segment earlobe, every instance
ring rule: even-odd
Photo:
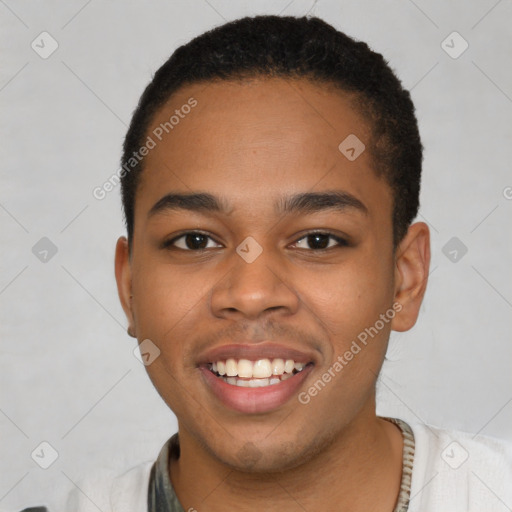
[[[394,318],[391,325],[392,329],[396,331],[405,331],[411,329],[416,322],[421,304],[426,290],[430,263],[430,235],[428,226],[421,221],[410,226],[406,235],[397,248],[395,262],[395,303],[400,304],[400,309]]]
[[[133,312],[132,309],[132,279],[131,266],[128,242],[124,236],[117,240],[115,255],[115,274],[119,298],[128,321],[127,333],[132,337],[136,337]]]

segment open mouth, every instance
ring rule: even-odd
[[[279,358],[271,359],[260,359],[253,361],[246,359],[238,359],[230,358],[226,360],[221,360],[207,364],[207,368],[216,376],[228,384],[239,387],[254,388],[270,386],[276,385],[288,379],[301,372],[308,366],[312,365],[313,363],[298,362],[292,359],[283,359]]]

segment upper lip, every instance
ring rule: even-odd
[[[223,361],[232,358],[237,360],[242,359],[246,359],[254,361],[261,359],[273,359],[280,358],[285,360],[290,358],[296,362],[305,363],[314,362],[316,358],[312,351],[302,351],[282,345],[268,342],[259,342],[255,344],[232,344],[219,346],[208,350],[202,353],[198,358],[197,362],[198,366],[219,361]]]

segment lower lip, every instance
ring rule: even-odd
[[[242,413],[249,414],[253,414],[269,412],[278,408],[288,402],[298,389],[309,373],[312,371],[313,365],[308,365],[301,371],[295,374],[290,378],[277,384],[256,388],[247,388],[229,384],[222,379],[213,374],[207,367],[202,366],[199,368],[208,386],[215,396],[228,407]]]

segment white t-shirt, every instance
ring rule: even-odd
[[[409,423],[414,435],[415,447],[408,512],[504,512],[512,510],[512,443],[483,435],[475,436],[471,434],[418,423]],[[148,483],[153,460],[140,465],[118,477],[107,471],[99,471],[81,482],[80,489],[72,492],[67,503],[66,512],[118,512],[147,512]]]

